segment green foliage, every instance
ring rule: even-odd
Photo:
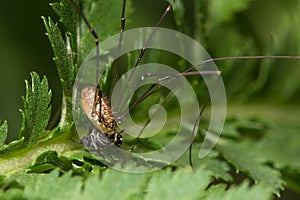
[[[63,24],[66,32],[62,32],[59,28],[57,22],[55,25],[49,17],[46,21],[46,18],[43,18],[44,22],[47,32],[48,37],[52,46],[54,57],[62,85],[64,93],[67,97],[71,97],[73,84],[74,84],[75,74],[74,64],[76,64],[77,47],[76,42],[78,37],[76,33],[78,24],[78,15],[75,9],[68,0],[64,0],[59,3],[53,3],[52,7],[59,16],[60,20]]]
[[[64,92],[67,97],[71,97],[72,88],[74,80],[73,70],[73,66],[71,61],[67,50],[67,46],[58,26],[58,24],[54,24],[52,20],[49,17],[48,20],[44,17],[44,23],[46,27],[48,37],[52,45],[51,44],[54,54],[54,60],[56,64],[60,78]]]
[[[174,21],[180,30],[199,41],[209,53],[213,57],[221,57],[241,55],[299,55],[300,51],[300,42],[299,38],[300,30],[299,24],[300,16],[300,11],[299,2],[295,1],[284,1],[276,0],[271,3],[266,0],[255,1],[253,0],[213,0],[209,1],[203,0],[196,0],[191,3],[179,0],[169,1],[173,3],[176,20]],[[233,101],[244,101],[255,100],[259,97],[267,97],[270,102],[285,102],[299,97],[300,83],[296,80],[299,73],[299,60],[291,60],[273,59],[261,60],[251,59],[249,60],[238,60],[222,62],[218,62],[219,69],[222,70],[222,76],[227,88],[227,97]]]
[[[41,82],[39,76],[35,73],[31,73],[32,80],[32,84],[31,88],[26,80],[26,95],[23,99],[24,107],[24,111],[21,110],[23,121],[22,127],[21,129],[19,138],[23,140],[24,145],[30,145],[36,142],[45,136],[45,130],[48,124],[49,119],[51,111],[51,107],[49,106],[51,98],[51,91],[49,91],[48,84],[46,77],[44,77]]]
[[[115,171],[106,167],[100,160],[84,150],[81,144],[75,142],[76,131],[73,125],[72,106],[72,90],[78,68],[87,54],[95,47],[95,41],[85,24],[68,0],[61,0],[50,5],[59,17],[59,22],[55,22],[49,17],[43,19],[54,56],[64,95],[63,103],[65,108],[62,112],[60,123],[52,130],[46,130],[50,117],[51,90],[45,77],[41,80],[36,73],[31,73],[31,85],[26,81],[26,94],[23,99],[24,107],[22,111],[23,122],[18,140],[6,144],[8,126],[6,120],[0,127],[0,199],[157,199],[271,199],[275,195],[279,196],[284,188],[300,192],[300,159],[299,155],[300,140],[298,123],[299,114],[294,118],[290,112],[282,113],[279,105],[274,105],[271,100],[261,106],[273,111],[265,115],[263,109],[252,104],[243,105],[235,110],[235,105],[229,105],[228,114],[222,137],[215,148],[207,157],[199,159],[199,152],[203,139],[202,133],[197,135],[192,149],[193,169],[189,166],[188,151],[178,161],[159,171],[145,174],[132,174]],[[192,36],[203,44],[213,56],[228,56],[252,54],[296,54],[300,52],[298,47],[291,51],[293,44],[285,43],[286,39],[293,36],[295,43],[299,44],[300,27],[292,27],[296,30],[292,34],[287,30],[295,21],[292,16],[299,16],[299,6],[292,6],[292,2],[286,3],[290,10],[280,10],[277,6],[282,4],[277,0],[271,7],[273,12],[267,13],[269,18],[278,15],[283,27],[279,29],[269,24],[266,28],[261,25],[265,19],[257,25],[251,24],[259,18],[253,15],[260,5],[265,5],[267,1],[243,0],[215,0],[209,1],[195,0],[192,7],[182,0],[168,0],[173,6],[174,22],[178,29]],[[282,101],[292,102],[297,96],[300,86],[297,75],[298,69],[290,67],[298,63],[278,62],[273,60],[263,61],[251,60],[223,62],[222,69],[229,97],[248,102],[256,98],[268,100],[274,98],[274,90]],[[119,32],[120,22],[121,1],[99,1],[90,0],[80,2],[83,12],[102,40],[109,36]],[[162,143],[172,140],[176,123],[171,123],[166,131],[157,137],[160,141],[142,139],[138,145],[150,150],[161,147]],[[145,167],[149,165],[158,166],[163,162],[158,160],[146,160],[138,156],[135,163],[122,163],[124,168]],[[134,9],[134,2],[128,1],[126,18],[133,21],[130,17]],[[265,41],[268,27],[275,41],[271,46]],[[289,66],[291,71],[280,74],[280,66]],[[131,64],[135,62],[135,52],[127,57]],[[161,100],[157,94],[152,97],[157,101]],[[137,111],[146,112],[141,105]],[[293,106],[293,112],[300,108]],[[109,85],[104,85],[108,92]],[[279,67],[273,71],[272,66]],[[144,105],[152,103],[146,101]]]
[[[31,87],[26,80],[26,95],[23,99],[24,106],[24,110],[21,110],[23,121],[19,136],[19,140],[11,142],[8,145],[4,144],[5,140],[7,136],[7,123],[2,124],[0,131],[1,131],[1,145],[0,154],[3,155],[19,150],[23,148],[32,146],[45,137],[49,134],[46,130],[50,116],[51,110],[50,102],[51,98],[51,91],[49,91],[48,84],[46,77],[41,80],[37,74],[34,72],[30,74],[32,78]]]
[[[196,199],[200,197],[205,191],[212,179],[211,172],[199,169],[196,171],[188,170],[184,171],[180,171],[172,172],[170,170],[166,170],[154,175],[149,182],[148,192],[145,199]]]
[[[211,181],[211,172],[203,170],[192,171],[191,169],[180,170],[173,172],[167,169],[150,176],[146,174],[129,174],[107,169],[100,178],[98,174],[92,175],[84,179],[78,176],[72,176],[70,172],[60,176],[57,171],[53,171],[49,174],[22,174],[15,180],[18,184],[18,188],[11,189],[10,192],[1,192],[0,197],[4,199],[55,199],[59,198],[72,199],[151,199],[200,199],[252,199],[256,198],[263,199],[270,199],[271,195],[270,189],[267,186],[260,184],[250,187],[247,181],[238,186],[234,186],[227,190],[225,184],[220,184],[216,186],[210,186],[207,191],[206,189]]]
[[[7,135],[8,128],[7,123],[7,121],[3,121],[5,122],[0,126],[0,144],[1,146],[5,143]]]
[[[60,21],[64,23],[65,32],[61,31],[57,23],[54,23],[50,17],[47,19],[43,17],[44,24],[46,28],[47,34],[53,50],[54,55],[54,59],[58,72],[65,97],[64,101],[65,105],[65,111],[63,112],[65,116],[62,116],[62,120],[63,128],[68,128],[72,125],[73,121],[72,112],[72,91],[74,83],[77,67],[76,62],[77,64],[77,44],[76,46],[77,36],[76,32],[77,26],[77,15],[75,10],[68,0],[51,5],[53,8],[60,17]]]
[[[247,200],[256,199],[271,199],[271,191],[268,185],[262,184],[258,184],[251,187],[249,187],[249,183],[245,180],[241,185],[237,186],[233,186],[228,190],[226,190],[226,185],[220,184],[216,186],[212,186],[212,187],[208,189],[207,193],[209,193],[204,197],[209,200],[219,199],[230,200],[236,200],[243,199]]]
[[[273,191],[279,194],[279,190],[283,188],[283,180],[281,180],[280,174],[278,170],[275,170],[267,166],[262,162],[257,159],[257,154],[252,148],[256,146],[255,142],[251,142],[247,140],[246,142],[231,142],[225,141],[221,143],[218,147],[219,151],[222,153],[226,160],[235,165],[237,172],[242,171],[248,173],[254,180],[258,182],[262,182],[272,187]]]
[[[57,167],[64,171],[67,171],[71,169],[72,168],[72,164],[70,160],[68,158],[61,156],[59,157],[56,151],[47,151],[43,153],[36,158],[34,165],[29,167],[30,171],[30,173],[35,173],[47,171],[53,169],[54,169]]]
[[[272,161],[277,168],[282,169],[286,167],[290,167],[296,169],[300,169],[300,165],[299,152],[300,154],[299,143],[300,138],[299,131],[299,126],[298,125],[291,127],[284,127],[286,128],[279,127],[273,131],[281,134],[275,134],[269,133],[257,144],[258,148],[259,154],[265,162]],[[277,147],[285,147],[283,152],[282,149]]]

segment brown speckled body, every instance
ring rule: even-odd
[[[92,87],[87,87],[82,90],[81,96],[83,109],[87,116],[91,121],[96,128],[98,129],[103,133],[109,136],[111,136],[115,134],[117,134],[117,125],[113,114],[113,110],[110,104],[108,97],[100,89],[90,86]],[[95,110],[93,109],[94,107],[95,106]],[[95,95],[96,93],[96,97],[95,99]],[[95,101],[95,105],[94,104]],[[101,105],[101,109],[100,108]],[[101,114],[100,111],[101,110]]]

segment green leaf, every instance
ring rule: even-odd
[[[10,190],[9,190],[5,192],[1,190],[0,193],[0,198],[3,199],[10,199],[15,200],[13,199],[20,200],[25,200],[27,199],[23,197],[23,192],[21,190],[17,189],[12,189]]]
[[[64,40],[61,32],[58,26],[58,24],[54,24],[54,22],[49,18],[47,19],[43,17],[44,23],[45,26],[47,31],[47,35],[50,41],[54,54],[54,58],[62,86],[64,93],[67,97],[71,97],[73,84],[74,82],[73,66],[68,54],[66,44]]]
[[[21,197],[28,199],[62,199],[103,199],[140,199],[143,195],[143,191],[146,185],[146,180],[150,177],[146,174],[133,174],[120,172],[108,169],[104,172],[100,178],[98,174],[87,177],[84,183],[82,177],[76,176],[72,176],[71,173],[66,173],[60,177],[57,171],[54,171],[49,174],[19,174],[16,180],[20,185],[24,187],[24,191]],[[9,195],[4,193],[7,197]]]
[[[201,159],[199,159],[199,166],[203,167],[203,168],[212,172],[213,172],[213,176],[217,179],[222,179],[226,181],[227,182],[232,182],[233,180],[233,179],[229,172],[230,172],[230,167],[228,163],[220,160],[218,159],[219,153],[212,151],[209,155]],[[196,153],[199,155],[199,152]]]
[[[0,146],[4,145],[7,137],[8,129],[7,121],[3,121],[5,122],[0,126]]]
[[[58,177],[58,171],[54,171],[49,174],[45,174],[37,176],[32,176],[34,177],[33,181],[26,183],[26,186],[24,190],[24,197],[28,199],[47,199],[51,200],[58,199],[80,199],[79,196],[81,191],[82,183],[82,178],[77,176],[78,177],[73,177],[72,178],[71,173],[67,173],[62,176],[63,177]]]
[[[209,153],[206,157],[199,159],[199,151],[201,147],[202,142],[201,144],[195,142],[193,145],[192,152],[192,158],[193,168],[196,169],[201,168],[212,172],[212,176],[217,179],[219,180],[221,179],[227,182],[232,182],[233,178],[230,173],[231,169],[231,168],[228,163],[224,161],[219,159],[220,155],[220,153],[214,150]],[[184,167],[186,167],[189,163],[189,156],[187,151],[179,160],[177,160],[175,164],[179,164],[179,166]]]
[[[227,186],[224,184],[213,185],[206,189],[212,180],[212,174],[208,171],[200,169],[193,171],[190,169],[184,169],[172,171],[168,169],[148,174],[133,174],[116,171],[108,168],[104,173],[91,175],[84,180],[81,176],[72,176],[70,172],[60,176],[58,171],[54,171],[49,174],[31,174],[19,173],[16,179],[16,185],[10,189],[8,189],[4,192],[0,193],[0,198],[7,197],[18,197],[18,199],[62,199],[129,199],[231,199],[269,199],[272,195],[272,191],[270,187],[261,183],[249,187],[247,180],[238,186],[233,186],[226,191]]]
[[[2,146],[1,150],[0,148],[0,155],[4,155],[9,153],[9,152],[13,153],[12,152],[22,149],[24,146],[23,139],[21,139],[12,141],[7,145]],[[0,165],[2,164],[0,161]]]
[[[71,45],[72,43],[72,50],[73,48],[74,52],[77,52],[77,48],[76,43],[78,35],[77,34],[78,23],[79,15],[75,8],[70,2],[70,0],[60,0],[59,4],[58,2],[50,4],[52,8],[57,14],[60,18],[60,22],[64,25],[64,27],[67,32],[72,38]],[[78,0],[75,0],[76,3],[78,3]]]
[[[257,184],[250,187],[248,181],[244,181],[243,183],[238,186],[234,186],[230,187],[226,192],[226,187],[228,187],[224,184],[220,184],[212,186],[208,189],[206,196],[205,194],[205,199],[210,200],[220,199],[225,200],[242,200],[240,199],[247,200],[257,199],[262,200],[271,199],[272,195],[272,191],[271,191],[270,187],[264,184]]]
[[[170,5],[172,6],[172,10],[174,11],[175,19],[176,24],[180,27],[183,25],[185,9],[184,4],[183,6],[183,1],[181,0],[167,0]]]
[[[236,117],[230,116],[232,117],[227,117],[226,121],[226,125],[223,130],[222,135],[223,137],[241,139],[241,137],[243,138],[247,137],[254,138],[258,138],[262,137],[264,133],[268,130],[268,124],[260,117],[248,117],[234,116]]]
[[[281,175],[279,171],[271,168],[263,163],[259,158],[259,152],[256,151],[256,142],[249,140],[234,142],[236,141],[225,140],[221,140],[217,146],[217,148],[225,158],[229,162],[233,164],[236,167],[237,171],[242,171],[247,173],[257,182],[261,182],[271,186],[274,193],[279,195],[279,190],[283,189],[284,182],[281,178]]]
[[[211,0],[213,1],[209,1],[208,9],[209,9],[210,16],[210,20],[214,21],[212,22],[214,23],[227,22],[231,20],[235,14],[244,10],[248,8],[248,4],[254,0]]]
[[[144,186],[146,182],[147,174],[133,174],[115,171],[116,170],[107,169],[103,174],[100,180],[97,176],[90,177],[85,183],[85,188],[82,194],[81,199],[96,199],[100,197],[103,199],[136,199],[137,196],[141,195]]]
[[[275,167],[282,169],[288,167],[288,168],[299,169],[300,167],[300,143],[299,126],[292,125],[294,127],[285,127],[283,123],[282,123],[281,127],[272,129],[266,135],[261,141],[259,141],[257,145],[259,154],[262,160],[266,162],[270,162],[274,163]]]
[[[298,193],[299,195],[300,191],[300,173],[298,169],[300,168],[297,169],[292,169],[294,170],[289,169],[285,169],[282,173],[283,173],[283,178],[287,184],[287,186],[289,189],[294,191]]]
[[[50,41],[54,54],[54,58],[62,86],[65,99],[66,100],[62,103],[65,103],[65,107],[66,111],[61,112],[63,113],[61,118],[63,119],[61,123],[63,127],[67,127],[67,128],[71,126],[73,122],[72,109],[72,91],[74,82],[74,78],[73,67],[71,60],[68,55],[67,49],[66,45],[59,28],[58,24],[54,24],[52,20],[48,18],[49,19],[43,18],[45,27],[46,27],[48,37]]]
[[[72,168],[72,164],[70,160],[66,157],[62,156],[58,156],[57,152],[55,151],[47,151],[38,156],[33,166],[29,167],[31,173],[35,173],[44,172],[48,170],[53,169],[58,166],[60,170],[66,171],[70,170]]]
[[[70,69],[65,69],[66,73],[62,72],[63,77],[59,74],[61,78],[67,81],[70,81],[70,85],[74,80],[74,76],[75,76],[79,66],[78,65],[78,50],[79,46],[77,43],[80,35],[78,33],[79,22],[77,21],[80,19],[77,11],[74,6],[74,5],[71,4],[70,0],[60,0],[60,2],[54,3],[50,5],[60,18],[60,21],[64,27],[64,31],[61,31],[61,35],[65,34],[65,38],[64,39],[66,46],[65,45],[68,55],[68,59],[71,65],[66,65],[62,67],[68,68]],[[56,35],[57,39],[59,39],[60,35],[58,31],[52,35],[54,36]],[[63,42],[58,40],[58,41],[55,46],[59,46],[59,44]],[[64,71],[59,67],[61,66],[57,65],[58,71]],[[68,87],[68,91],[63,91],[65,92],[70,92]],[[78,3],[78,0],[75,0],[76,3]],[[51,43],[53,42],[52,41],[49,37]],[[69,93],[66,93],[67,97]],[[54,53],[55,55],[55,52],[53,48]],[[63,59],[62,57],[59,59]],[[68,64],[67,62],[64,64]],[[59,56],[58,54],[57,57]]]
[[[152,175],[147,189],[147,193],[145,199],[196,199],[204,192],[206,188],[212,180],[212,176],[211,172],[200,169],[193,171],[191,169],[186,171],[180,170],[173,172],[169,170],[164,170]]]
[[[46,28],[48,37],[52,47],[54,55],[54,59],[58,72],[63,90],[64,98],[64,105],[62,114],[61,119],[61,123],[62,128],[68,129],[73,124],[72,105],[72,92],[76,74],[78,67],[78,49],[79,45],[77,44],[78,40],[78,32],[77,34],[79,16],[74,6],[70,2],[69,0],[62,0],[58,3],[51,4],[54,11],[58,14],[63,25],[65,29],[64,31],[60,31],[58,24],[53,22],[50,17],[47,19],[43,17],[44,24]]]
[[[46,77],[44,77],[41,82],[37,73],[33,72],[31,75],[32,80],[31,87],[26,80],[26,94],[25,99],[23,96],[24,111],[21,110],[23,120],[19,138],[24,138],[24,145],[32,144],[44,137],[46,133],[45,129],[46,129],[50,117],[51,111],[51,106],[49,105],[51,100],[51,89],[49,92],[48,83]]]

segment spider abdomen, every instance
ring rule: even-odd
[[[114,116],[112,107],[111,106],[108,98],[104,92],[103,92],[99,89],[95,87],[90,86],[83,89],[81,94],[82,104],[83,109],[89,119],[97,129],[98,129],[103,133],[107,135],[112,135],[116,133],[117,133],[117,124]],[[95,97],[96,94],[96,99]]]

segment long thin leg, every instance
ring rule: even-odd
[[[202,72],[197,71],[195,72],[191,72],[192,70],[202,66],[202,65],[216,61],[234,60],[249,59],[300,59],[300,56],[236,56],[234,57],[228,57],[210,58],[212,59],[205,60],[198,64],[199,65],[189,67],[189,68],[180,74],[186,76],[200,74],[204,74],[205,72],[206,71]],[[129,110],[129,112],[137,105],[153,93],[161,88],[161,86],[159,86],[156,88],[155,87],[163,80],[168,80],[166,79],[174,78],[174,75],[170,76],[169,74],[168,76],[161,78],[160,81],[157,82],[152,84],[132,105]],[[129,113],[124,113],[121,118],[122,118],[128,114]],[[220,71],[216,71],[215,73],[220,73]],[[210,72],[208,73],[212,73],[214,72]],[[154,91],[153,88],[155,88],[155,89]]]
[[[226,57],[214,58],[203,61],[199,64],[195,66],[193,66],[189,68],[182,73],[177,75],[168,75],[160,79],[157,83],[153,83],[133,104],[127,112],[122,115],[122,117],[124,117],[136,106],[152,94],[159,90],[162,87],[158,84],[162,81],[163,81],[171,79],[176,78],[176,76],[181,75],[185,76],[201,74],[202,73],[197,71],[195,72],[189,72],[193,69],[202,65],[215,61],[229,60],[244,59],[266,59],[270,58],[281,59],[300,59],[300,56],[238,56],[234,57]],[[210,98],[208,96],[208,98],[205,102],[204,106],[202,108],[194,125],[193,130],[193,135],[195,135],[195,132],[199,123],[201,117],[205,109],[209,103]],[[191,166],[192,167],[193,167],[192,158],[192,142],[189,149],[189,162]],[[138,139],[142,134],[146,127],[150,122],[150,120],[148,120],[145,124],[143,128],[140,132],[137,138]],[[220,75],[220,71],[215,71],[215,74],[216,74]],[[131,148],[132,151],[136,145],[136,142]],[[207,74],[213,74],[214,72],[207,72]],[[218,79],[216,82],[220,80]],[[152,89],[155,88],[154,90]],[[164,104],[166,103],[165,101]]]
[[[117,75],[118,68],[118,64],[121,48],[122,41],[123,39],[123,35],[125,28],[125,12],[126,4],[126,0],[123,0],[122,10],[121,19],[121,29],[119,39],[118,48],[117,59],[115,60],[115,64],[113,68],[113,75],[111,85],[111,87],[109,97],[110,99],[114,88],[114,87]]]
[[[209,103],[211,98],[211,96],[208,96],[205,102],[205,103],[201,109],[199,114],[193,127],[193,130],[192,135],[193,137],[192,140],[196,134],[196,132],[198,129],[199,124],[200,120],[200,119],[202,115]],[[189,148],[189,163],[192,168],[193,168],[192,157],[192,146],[193,142],[191,141]],[[216,87],[217,86],[221,76],[219,76],[215,83],[214,88],[213,87],[212,94],[210,95],[214,95]]]
[[[144,131],[146,127],[147,127],[151,120],[150,118],[144,125],[143,127],[136,138],[134,143],[130,149],[130,151],[134,151],[133,150],[137,144],[138,140]],[[165,106],[172,97],[174,94],[170,92],[166,99],[160,104],[163,106]],[[177,87],[177,89],[179,85],[178,83]]]
[[[95,72],[96,70],[95,82],[95,86],[96,88],[94,96],[94,100],[93,109],[91,115],[94,116],[96,115],[96,101],[99,89],[98,78],[99,80],[99,65],[100,55],[99,42],[99,38],[96,32],[90,24],[82,11],[79,7],[77,3],[73,0],[69,0],[71,3],[75,8],[81,17],[84,21],[93,37],[94,37],[96,46],[96,67]],[[99,118],[101,122],[102,117],[101,116],[101,109],[102,107],[101,102],[102,104],[101,98],[99,102],[100,103],[99,110],[100,118]]]
[[[223,57],[213,58],[206,60],[202,61],[202,62],[195,66],[193,66],[187,69],[185,72],[188,71],[193,70],[191,69],[196,68],[207,63],[210,63],[214,61],[219,61],[234,60],[238,60],[255,59],[300,59],[300,56],[234,56],[232,57]]]
[[[146,93],[143,93],[140,98],[139,97],[130,108],[129,111],[130,112],[137,104],[141,102],[152,94],[154,93],[161,88],[161,84],[160,86],[158,82],[156,84],[155,82],[152,86],[154,86],[158,85],[158,86],[159,87],[152,91],[151,90],[153,87],[149,86],[150,90],[147,90],[146,89]],[[171,75],[168,76],[168,78],[165,77],[159,81],[159,82],[163,81],[167,81],[170,82],[174,80],[174,78],[185,76],[195,75],[199,75],[202,73],[197,71],[198,72],[187,72],[179,74]],[[192,139],[194,138],[195,132],[198,129],[196,128],[199,123],[200,119],[201,116],[208,104],[210,99],[210,97],[208,97],[197,118],[193,128],[192,135]],[[142,134],[145,129],[148,125],[150,123],[151,119],[149,119],[144,125],[142,129],[139,133],[135,141],[130,150],[131,151],[134,149],[137,143],[138,139]],[[174,96],[174,93],[170,92],[167,97],[161,104],[161,105],[165,106],[170,99]],[[219,71],[203,71],[202,74],[208,74],[221,76],[221,72]],[[181,84],[177,84],[176,88],[178,89],[180,85]],[[192,167],[192,162],[190,158],[190,164]],[[215,85],[216,85],[220,78],[218,78]],[[191,151],[191,145],[190,147],[190,153]],[[127,115],[128,113],[128,112],[126,113]],[[214,88],[213,91],[215,90]],[[148,91],[148,95],[147,93]]]
[[[140,53],[134,65],[133,66],[131,73],[129,76],[128,80],[127,80],[125,88],[127,88],[136,70],[136,69],[140,62],[151,40],[161,24],[163,20],[171,9],[171,5],[169,5],[166,9],[165,11],[157,23],[155,27],[148,38],[140,52]],[[128,98],[124,98],[124,101],[120,101],[123,103],[120,103],[118,107],[124,107],[124,106],[128,100],[129,96]],[[124,96],[124,94],[121,95]]]
[[[194,72],[186,72],[178,74],[175,74],[169,75],[159,79],[159,80],[151,85],[148,89],[144,91],[140,97],[134,102],[126,112],[121,114],[120,117],[121,119],[126,117],[134,108],[136,106],[148,97],[159,90],[162,86],[159,84],[163,82],[163,81],[167,81],[166,83],[173,81],[174,79],[179,77],[182,76],[202,75],[210,75],[216,74],[214,75],[219,75],[222,73],[219,71],[198,71]],[[134,87],[129,95],[130,96],[133,92],[135,89]],[[153,74],[149,76],[155,76],[157,75]],[[160,76],[159,74],[156,76]]]

